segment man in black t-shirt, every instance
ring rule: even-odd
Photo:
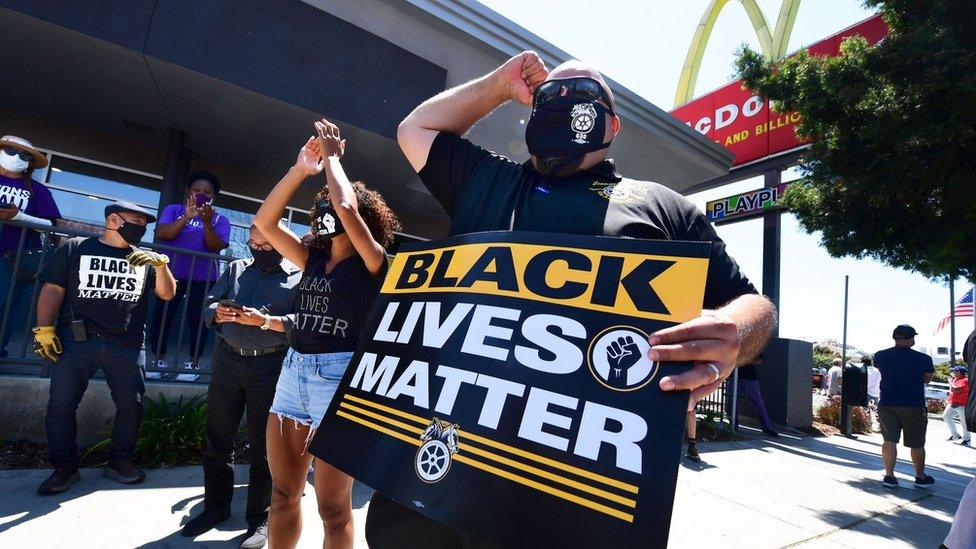
[[[76,410],[90,379],[101,366],[117,409],[113,425],[109,464],[103,471],[107,477],[129,484],[144,481],[145,474],[133,466],[131,461],[142,413],[144,332],[150,288],[162,300],[172,299],[176,286],[165,255],[135,248],[145,233],[147,224],[156,221],[151,213],[133,203],[117,202],[105,208],[105,229],[100,237],[72,239],[61,245],[39,273],[43,285],[38,297],[34,349],[37,354],[51,362],[50,396],[45,420],[51,461],[55,472],[37,488],[40,495],[61,493],[79,480],[76,441]]]
[[[441,93],[420,105],[398,125],[398,143],[420,178],[452,218],[451,234],[496,230],[518,230],[657,239],[707,241],[712,243],[704,300],[705,312],[696,319],[650,335],[652,360],[693,361],[695,366],[681,374],[660,379],[662,390],[691,390],[692,402],[714,391],[738,364],[751,360],[764,347],[775,321],[775,311],[769,301],[760,296],[725,251],[725,246],[703,215],[689,200],[660,184],[623,178],[607,155],[607,147],[621,129],[612,94],[599,72],[577,61],[565,63],[550,73],[535,52],[522,52],[487,75]],[[485,543],[448,528],[378,495],[371,502],[365,530],[370,547],[477,547]],[[530,160],[521,165],[461,138],[481,118],[510,100],[534,108],[525,129]]]

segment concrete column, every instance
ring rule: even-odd
[[[767,296],[778,310],[780,306],[780,273],[781,251],[781,212],[774,210],[763,214],[763,255],[762,278],[762,293]],[[782,171],[778,168],[764,173],[764,187],[771,188],[778,186],[782,180]],[[777,325],[771,336],[775,338],[779,336]]]
[[[188,172],[192,151],[184,147],[185,133],[177,128],[170,128],[169,137],[158,206],[160,212],[167,205],[183,200],[185,183]]]

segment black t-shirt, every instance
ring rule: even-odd
[[[426,164],[419,174],[423,182],[452,218],[451,235],[496,230],[517,230],[669,240],[708,241],[712,243],[704,302],[705,308],[716,308],[741,295],[757,292],[726,251],[725,245],[697,207],[683,196],[659,184],[624,178],[618,174],[611,159],[567,178],[547,178],[535,171],[530,162],[520,164],[495,154],[451,133],[441,132],[433,141]]]
[[[59,328],[67,328],[73,319],[84,319],[90,335],[96,334],[126,347],[139,348],[143,346],[145,321],[147,316],[148,294],[155,286],[155,270],[148,266],[131,267],[124,258],[132,252],[131,247],[117,248],[104,244],[97,237],[69,239],[56,251],[43,267],[40,276],[40,281],[66,288],[66,292],[57,323]]]
[[[378,294],[386,268],[386,263],[377,277],[371,274],[360,256],[356,254],[337,263],[331,272],[326,275],[326,265],[330,257],[328,253],[311,248],[304,272],[296,290],[294,306],[295,320],[291,335],[290,345],[299,353],[310,354],[355,351],[359,336],[363,330],[371,308]]]

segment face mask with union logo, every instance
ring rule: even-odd
[[[580,164],[585,154],[610,147],[611,142],[602,142],[605,133],[607,108],[597,102],[582,102],[577,97],[559,97],[544,104],[535,106],[526,128],[526,143],[529,151],[537,160],[536,166],[542,175],[550,176],[567,167]]]

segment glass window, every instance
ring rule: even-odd
[[[102,226],[104,222],[104,207],[117,200],[128,200],[156,213],[159,196],[158,188],[160,183],[159,179],[76,160],[55,156],[51,161],[47,184],[50,188],[63,217],[68,220]],[[149,224],[145,241],[151,241],[155,224]]]

